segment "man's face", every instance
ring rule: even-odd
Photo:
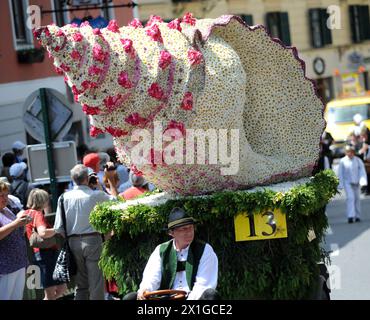
[[[194,227],[193,223],[188,225],[183,226],[173,229],[170,233],[170,234],[174,239],[177,247],[181,249],[182,249],[186,247],[193,241],[194,237]]]
[[[354,151],[350,150],[346,152],[346,154],[351,160],[353,158],[355,154]]]

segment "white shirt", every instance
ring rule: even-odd
[[[206,244],[201,259],[200,259],[197,273],[193,287],[193,289],[190,293],[190,289],[186,279],[186,271],[177,272],[172,289],[179,290],[183,290],[189,293],[187,300],[198,300],[206,289],[210,288],[215,289],[217,285],[218,271],[218,260],[216,255],[212,248],[209,244]],[[161,268],[160,245],[158,245],[151,255],[148,261],[143,274],[143,279],[140,285],[141,290],[145,289],[149,291],[154,291],[159,289],[161,282]],[[186,261],[188,256],[189,246],[182,250],[177,250],[173,241],[174,247],[177,253],[177,257],[179,261]]]
[[[348,156],[344,156],[340,161],[338,172],[339,180],[339,189],[343,188],[345,184],[359,184],[363,186],[367,185],[367,177],[365,167],[361,159],[355,156],[351,160]]]
[[[73,190],[64,193],[64,206],[66,218],[67,230],[67,235],[76,234],[82,234],[96,232],[96,231],[91,225],[89,221],[90,213],[98,203],[115,199],[115,197],[107,194],[99,190],[93,190],[83,184],[79,186],[75,186]],[[55,219],[54,228],[58,234],[64,231],[61,215],[60,201],[59,200]]]

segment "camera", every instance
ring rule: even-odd
[[[88,180],[88,184],[91,184],[96,185],[98,180],[97,176],[94,174],[90,174]]]

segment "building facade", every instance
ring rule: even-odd
[[[112,146],[112,138],[108,135],[101,135],[97,138],[91,138],[88,133],[89,129],[88,119],[81,109],[80,105],[75,103],[69,88],[64,82],[63,76],[57,75],[50,59],[38,49],[39,45],[32,35],[31,24],[36,22],[37,13],[35,10],[42,10],[40,17],[40,26],[54,23],[60,26],[73,22],[80,23],[87,20],[91,23],[103,24],[112,19],[116,19],[119,25],[126,25],[133,17],[133,9],[129,7],[121,7],[122,3],[126,3],[130,1],[112,0],[71,1],[55,0],[1,0],[0,5],[0,11],[3,17],[0,21],[0,25],[2,32],[0,44],[0,154],[10,151],[13,142],[19,140],[27,144],[41,143],[31,136],[26,129],[23,117],[26,108],[25,103],[30,95],[41,88],[48,88],[56,90],[63,95],[67,105],[73,112],[71,128],[66,136],[67,140],[75,140],[77,146],[85,144],[98,150],[103,150]],[[76,10],[86,6],[77,7],[72,5],[91,2],[101,6],[95,10],[93,6],[85,10]]]
[[[224,14],[239,14],[247,24],[252,25],[261,24],[266,26],[274,37],[278,37],[287,45],[291,45],[297,48],[301,59],[306,63],[306,76],[316,80],[319,93],[325,102],[334,98],[347,94],[360,94],[369,90],[370,58],[370,47],[369,0],[230,0],[139,0],[138,13],[141,21],[147,21],[152,14],[159,15],[166,21],[182,16],[187,12],[192,12],[196,18],[215,18]]]

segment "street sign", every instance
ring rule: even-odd
[[[62,141],[63,137],[67,134],[72,124],[73,112],[66,101],[63,95],[56,90],[48,88],[50,89],[45,89],[48,108],[51,141]],[[40,95],[40,91],[38,90],[29,95],[24,104],[24,112],[23,119],[26,131],[35,139],[41,142],[45,142],[44,125]]]
[[[70,171],[77,163],[77,156],[75,142],[73,141],[67,141],[63,142],[58,142],[52,143],[52,149],[55,171],[55,177],[58,182],[65,182],[70,181]],[[34,145],[27,145],[26,151],[30,176],[30,182],[44,184],[50,183],[50,175],[48,167],[48,161],[46,151],[46,144],[36,144]]]

